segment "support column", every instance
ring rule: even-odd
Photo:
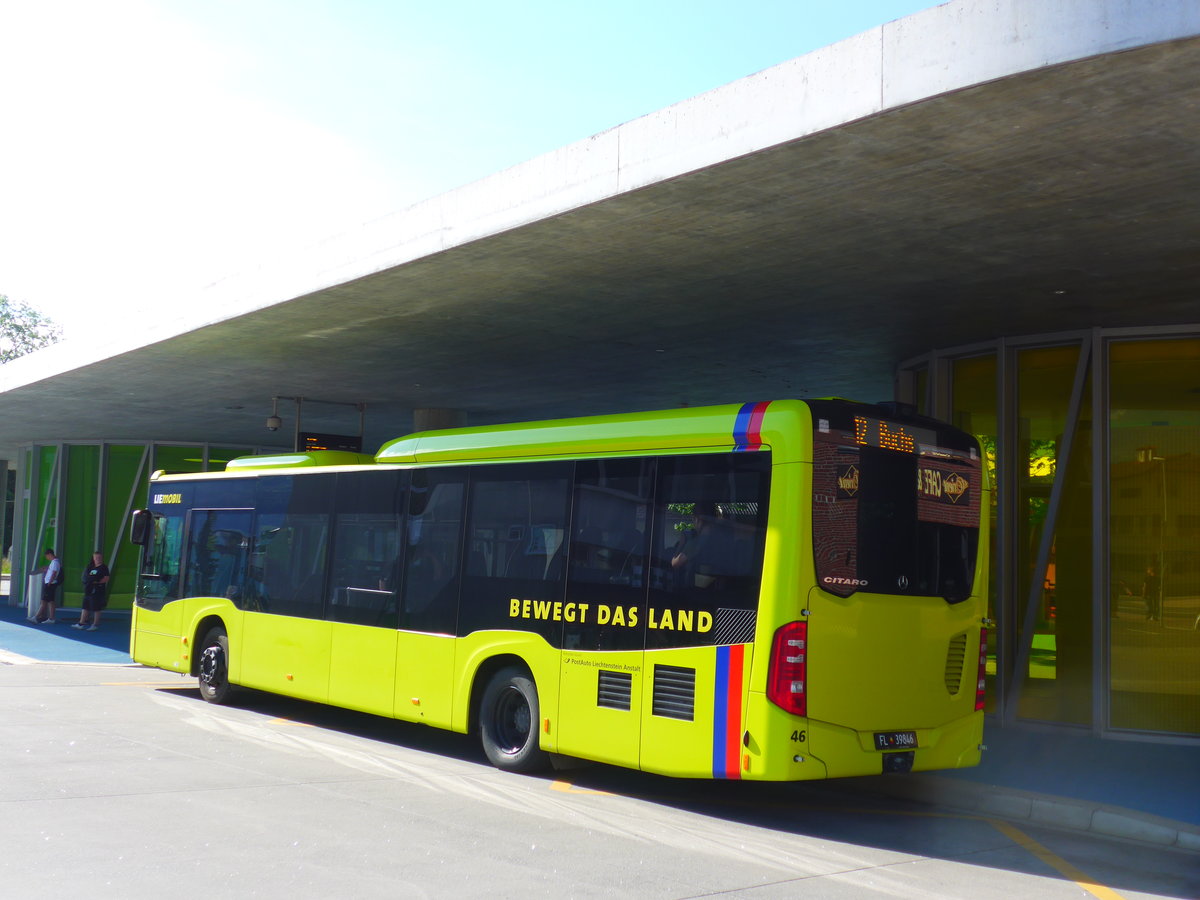
[[[9,521],[9,509],[7,499],[7,487],[9,475],[9,460],[0,458],[0,496],[4,497],[4,502],[0,502],[0,539],[2,539],[7,529]],[[9,556],[10,552],[10,542],[4,540],[0,549],[0,555]],[[12,590],[10,585],[7,590],[2,592],[9,598],[9,602],[12,603]],[[13,562],[10,556],[10,570],[11,572]]]

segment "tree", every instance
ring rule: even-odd
[[[48,317],[28,305],[9,299],[6,295],[0,294],[0,365],[57,342],[62,338],[62,328]]]

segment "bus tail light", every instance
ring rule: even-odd
[[[985,702],[987,648],[987,628],[980,628],[980,636],[975,703],[974,710],[979,711],[984,710]]]
[[[767,695],[769,700],[787,712],[800,716],[807,716],[807,636],[808,622],[798,622],[787,623],[776,631],[773,642],[768,676]]]

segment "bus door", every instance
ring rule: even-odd
[[[139,663],[186,671],[187,661],[182,658],[179,638],[181,634],[182,604],[175,602],[181,598],[181,567],[186,509],[183,492],[171,490],[151,494],[156,507],[149,515],[150,531],[141,535],[145,543],[138,574],[136,601],[133,608],[133,626],[131,638],[131,655]],[[144,523],[147,513],[138,513]]]
[[[566,594],[563,610],[558,741],[559,752],[632,767],[638,766],[643,715],[645,622],[654,461],[649,459],[580,460],[576,468]]]

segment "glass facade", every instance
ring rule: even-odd
[[[999,429],[996,397],[997,357],[993,354],[954,360],[951,370],[952,396],[954,400],[952,414],[949,418],[952,424],[974,435],[979,439],[989,480],[993,487],[989,509],[991,545],[980,552],[987,552],[992,560],[996,557],[997,517],[997,493],[998,473],[996,467]],[[993,627],[988,630],[988,650],[987,654],[985,712],[995,713],[997,696],[997,674],[999,667],[997,652],[997,630]],[[994,621],[998,618],[997,587],[997,571],[994,563],[989,570],[988,618]]]
[[[1109,398],[1108,534],[1109,708],[1113,728],[1200,734],[1200,551],[1200,338],[1165,341],[1128,341],[1108,346]]]
[[[1006,724],[1026,722],[1086,729],[1101,734],[1133,733],[1188,739],[1200,738],[1200,334],[1184,330],[1106,331],[1007,340],[919,357],[902,364],[898,384],[912,386],[913,395],[899,397],[975,434],[982,443],[995,490],[992,519],[987,711]]]

